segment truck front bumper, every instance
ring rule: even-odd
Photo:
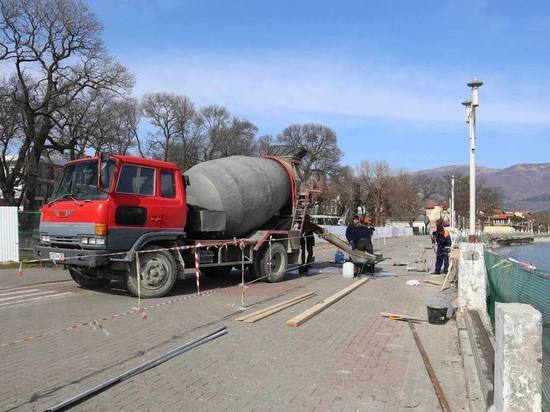
[[[108,256],[104,256],[109,252],[105,250],[90,250],[63,248],[48,246],[35,246],[35,253],[38,259],[52,259],[53,255],[56,263],[77,266],[89,267],[90,268],[104,266],[108,261]],[[59,258],[63,255],[63,259]]]

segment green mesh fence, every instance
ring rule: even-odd
[[[489,314],[494,325],[495,302],[503,302],[507,303],[516,302],[529,304],[541,312],[543,320],[543,368],[542,373],[543,377],[543,411],[550,411],[550,274],[540,271],[530,270],[490,252],[485,251],[485,260],[490,287],[490,291],[487,302]]]
[[[476,242],[479,243],[487,244],[491,243],[491,239],[492,240],[490,235],[482,232],[478,232],[476,235]],[[463,242],[468,242],[468,237],[467,235],[463,233],[459,233],[456,237],[455,241],[456,243]]]

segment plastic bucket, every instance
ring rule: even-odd
[[[352,278],[354,277],[355,267],[353,263],[351,262],[347,262],[343,264],[343,277],[346,278]]]
[[[447,314],[447,309],[446,307],[440,308],[442,307],[432,307],[428,305],[427,307],[428,321],[431,324],[437,324],[439,325],[444,324],[448,321]]]

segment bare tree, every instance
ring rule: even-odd
[[[428,199],[433,198],[437,191],[437,181],[428,175],[424,174],[413,175],[403,170],[390,173],[393,175],[389,178],[388,185],[388,189],[386,194],[389,210],[392,218],[394,219],[407,221],[411,227],[423,208],[424,205]]]
[[[105,104],[100,106],[95,114],[94,118],[98,120],[91,131],[90,139],[87,146],[94,149],[96,154],[103,151],[121,154],[127,154],[130,149],[136,147],[141,155],[143,155],[140,140],[138,134],[138,128],[140,117],[139,107],[136,100],[130,98],[128,99],[108,99]]]
[[[424,199],[424,195],[421,190],[416,179],[404,171],[399,171],[393,176],[389,180],[387,195],[388,202],[392,219],[407,221],[411,227],[422,209]]]
[[[299,171],[300,177],[303,181],[307,181],[311,177],[315,175],[320,176],[333,175],[339,170],[342,153],[337,144],[337,138],[335,132],[331,129],[325,126],[317,124],[295,124],[285,128],[281,134],[277,138],[278,142],[306,149],[307,153],[303,160]]]
[[[105,51],[100,37],[101,27],[95,16],[83,2],[76,0],[0,0],[0,61],[12,66],[18,90],[15,109],[19,111],[22,118],[24,137],[19,148],[27,149],[20,155],[26,156],[26,165],[23,179],[25,187],[24,204],[25,208],[33,208],[38,171],[39,162],[56,121],[56,112],[72,102],[89,89],[99,90],[104,89],[122,93],[131,88],[132,80],[125,67],[115,62]]]
[[[343,216],[346,221],[350,221],[351,219],[357,212],[358,207],[361,206],[360,193],[360,186],[358,180],[355,176],[353,169],[349,166],[343,166],[331,178],[330,186],[334,188],[334,193],[337,197],[341,208],[339,211],[340,216]]]
[[[20,183],[24,165],[25,154],[28,150],[28,146],[23,145],[24,140],[21,120],[19,111],[13,110],[15,104],[14,100],[16,94],[12,84],[4,81],[0,86],[0,187],[5,202],[9,205],[17,205],[15,189]],[[17,157],[18,152],[24,155]]]
[[[249,121],[231,115],[225,107],[216,105],[210,105],[202,108],[199,112],[199,117],[202,130],[203,141],[202,154],[201,159],[205,161],[233,155],[255,155],[257,151],[255,138],[257,131],[257,127]]]
[[[487,185],[481,178],[476,181],[476,215],[480,217],[492,212],[493,210],[501,207],[502,203],[502,195],[497,189]],[[469,216],[469,176],[455,175],[455,211],[458,216]],[[446,200],[450,197],[450,184],[451,178],[450,174],[444,176],[439,179],[439,186],[438,195],[442,198]]]
[[[389,213],[388,195],[391,173],[391,169],[388,163],[383,161],[371,162],[367,161],[363,161],[357,171],[357,179],[359,186],[359,194],[362,206],[371,217],[375,225],[383,225]]]
[[[170,93],[161,92],[143,95],[141,107],[143,114],[157,130],[149,139],[150,148],[155,155],[165,160],[171,160],[176,154],[173,150],[173,146],[178,138],[184,138],[185,133],[184,130],[188,125],[194,115],[194,106],[190,99],[185,96],[181,96]]]
[[[271,147],[274,143],[274,139],[272,135],[266,134],[268,135],[263,135],[258,137],[256,141],[256,151],[258,156],[266,156],[270,154],[270,151]]]

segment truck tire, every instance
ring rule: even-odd
[[[285,246],[281,243],[277,242],[273,242],[270,248],[268,244],[262,250],[258,256],[257,254],[258,261],[253,263],[255,274],[257,278],[264,278],[265,281],[271,283],[278,282],[284,279],[287,270],[288,258]],[[271,252],[271,259],[270,256],[270,250]],[[270,262],[271,264],[271,271],[270,268]]]
[[[177,278],[177,267],[176,262],[173,256],[169,251],[162,250],[148,253],[143,253],[139,255],[140,262],[141,280],[139,294],[141,298],[156,298],[161,297],[168,293],[172,288]],[[136,266],[134,261],[126,280],[127,287],[131,294],[138,297],[138,286],[137,281]],[[145,248],[145,250],[162,248],[162,246],[150,245]]]
[[[95,289],[100,289],[106,287],[110,283],[110,279],[104,279],[91,276],[89,270],[73,267],[69,267],[69,272],[72,279],[80,286],[84,288]]]

